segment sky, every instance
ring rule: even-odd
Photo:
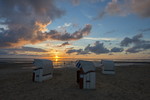
[[[0,58],[11,58],[46,57],[79,58],[88,58],[111,59],[150,59],[150,0],[0,0]]]

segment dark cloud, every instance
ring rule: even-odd
[[[20,48],[14,48],[0,49],[0,55],[9,56],[11,55],[16,56],[46,56],[50,54],[45,54],[47,55],[43,54],[40,54],[41,53],[49,52],[43,49],[30,47],[22,47]],[[36,53],[40,53],[38,54]]]
[[[0,32],[4,31],[5,29],[4,28],[0,28]]]
[[[86,55],[91,53],[88,51],[82,50],[82,51],[77,54],[80,55]]]
[[[96,41],[92,47],[90,44],[88,45],[83,49],[76,49],[72,48],[66,51],[68,52],[65,52],[69,54],[73,53],[77,53],[77,55],[83,55],[93,53],[97,54],[101,54],[110,53],[111,54],[113,52],[121,52],[125,50],[123,48],[115,47],[110,50],[103,46],[105,45],[102,43],[99,42],[101,41]]]
[[[17,50],[25,51],[38,52],[49,52],[43,49],[30,47],[23,47],[20,49]]]
[[[135,53],[139,52],[150,49],[150,41],[146,43],[141,43],[134,46],[126,50],[126,52]]]
[[[130,3],[131,1],[130,9],[131,7],[131,12],[132,12],[142,17],[150,17],[150,0],[131,0]]]
[[[12,57],[16,56],[19,57],[17,56],[22,57],[20,56],[25,57],[27,56],[28,58],[29,56],[32,57],[42,57],[47,56],[49,55],[45,55],[41,54],[43,55],[40,54],[36,55],[38,54],[33,55],[35,54],[21,54],[15,53],[5,52],[0,50],[0,54],[2,58],[3,57],[6,56],[4,57],[9,56],[7,57],[14,56]]]
[[[67,45],[71,45],[69,42],[65,42],[63,43],[58,47],[62,47]]]
[[[135,53],[140,52],[145,50],[150,49],[150,41],[147,41],[142,39],[143,35],[141,34],[137,34],[139,35],[136,35],[131,38],[127,37],[122,40],[120,44],[122,45],[120,46],[125,46],[125,47],[133,45],[131,46],[133,47],[128,48],[126,51],[126,52]]]
[[[82,49],[78,49],[70,48],[69,51],[68,49],[66,53],[68,54],[75,53],[78,55],[83,55],[90,54],[88,50],[86,48],[86,46],[84,50]]]
[[[20,48],[14,48],[0,49],[0,50],[8,53],[9,52],[14,52],[19,51],[23,52],[27,51],[34,52],[49,52],[43,49],[30,47],[22,47]]]
[[[77,40],[83,38],[85,36],[89,35],[90,31],[91,31],[92,27],[90,24],[86,24],[86,26],[84,28],[74,32],[74,33],[71,34],[66,32],[66,33],[61,34],[61,33],[55,30],[51,30],[50,32],[46,34],[48,38],[51,38],[52,39],[65,41],[72,40]]]
[[[9,52],[2,50],[0,50],[0,55],[5,55],[9,54]]]
[[[93,27],[89,24],[87,24],[84,28],[77,31],[71,34],[66,32],[67,33],[63,33],[56,31],[58,30],[52,30],[49,32],[43,33],[39,32],[35,33],[34,32],[29,34],[27,32],[27,34],[22,30],[24,29],[19,29],[21,30],[17,33],[13,32],[11,32],[7,34],[7,32],[3,31],[3,34],[1,31],[0,38],[0,47],[14,47],[21,46],[23,45],[32,43],[32,44],[47,40],[53,39],[54,40],[59,40],[63,41],[76,40],[83,38],[83,37],[88,35],[90,32],[92,28]]]
[[[125,38],[121,41],[121,46],[127,46],[132,43],[132,39],[131,39],[127,37]]]
[[[97,54],[108,53],[110,51],[108,49],[104,47],[103,43],[101,43],[98,41],[97,40],[94,44],[94,46],[92,46],[88,45],[85,49],[93,53]]]
[[[138,44],[145,41],[141,40],[141,38],[144,36],[142,34],[138,34],[136,35],[132,38],[125,37],[121,42],[121,46],[129,46],[131,44]]]
[[[12,0],[14,1],[6,0],[0,0],[0,21],[1,19],[0,24],[5,26],[8,28],[1,28],[0,31],[0,48],[4,48],[5,47],[9,48],[22,46],[26,44],[33,44],[48,40],[54,39],[55,40],[60,40],[64,41],[75,40],[81,39],[82,37],[87,35],[90,33],[92,26],[88,24],[82,29],[78,30],[75,32],[71,34],[67,32],[64,33],[56,31],[57,30],[50,30],[48,33],[46,28],[51,22],[51,21],[62,16],[64,13],[65,12],[61,10],[55,5],[54,0],[43,0],[45,1],[37,0],[23,0],[25,1],[19,0]]]
[[[71,49],[66,52],[67,53],[69,54],[74,53],[79,53],[83,50],[81,49]]]
[[[121,48],[115,47],[111,49],[111,52],[121,52],[125,49]]]
[[[101,43],[98,41],[97,40],[94,44],[94,46],[91,46],[90,44],[83,49],[85,50],[81,49],[71,49],[66,52],[67,53],[72,54],[70,53],[75,53],[85,55],[83,54],[88,54],[92,53],[99,54],[109,53],[109,50],[108,49],[104,47],[103,43]]]
[[[82,50],[84,49],[71,49],[66,52],[67,54],[76,53],[78,55],[82,55],[91,54],[87,51]]]
[[[43,0],[45,1],[39,0],[0,0],[0,21],[1,19],[0,24],[8,27],[8,29],[2,30],[0,32],[0,47],[10,47],[15,46],[13,47],[21,46],[25,44],[36,43],[42,41],[43,41],[48,38],[45,38],[45,34],[43,34],[43,31],[46,31],[46,26],[51,23],[51,21],[62,16],[64,13],[65,12],[61,10],[55,6],[54,1],[55,0]]]

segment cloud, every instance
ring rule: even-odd
[[[67,32],[66,32],[62,34],[59,32],[55,30],[51,30],[50,32],[46,34],[48,38],[50,38],[56,40],[68,41],[71,40],[77,40],[83,38],[85,36],[89,35],[90,31],[91,33],[92,26],[90,24],[86,24],[86,26],[82,29],[78,30],[71,34]]]
[[[25,51],[38,52],[49,52],[43,49],[30,47],[23,47],[20,49],[17,50]]]
[[[88,45],[85,49],[93,53],[97,54],[108,53],[110,51],[108,49],[104,47],[103,43],[101,43],[98,41],[97,40],[94,44],[94,46],[92,46]]]
[[[71,49],[66,52],[67,53],[69,54],[74,53],[78,53],[82,51],[82,49]]]
[[[146,43],[141,43],[134,46],[126,50],[126,52],[135,53],[139,52],[150,49],[150,41]]]
[[[75,6],[79,5],[80,4],[80,0],[72,0],[72,4]]]
[[[112,52],[121,52],[125,49],[121,48],[115,47],[110,50]]]
[[[126,12],[127,9],[125,5],[124,3],[123,5],[122,1],[120,4],[119,0],[111,0],[110,3],[109,1],[103,11],[102,11],[98,14],[99,15],[95,17],[94,20],[97,20],[102,18],[106,15],[118,15],[123,16],[127,15],[127,10]]]
[[[0,51],[0,55],[5,55],[9,54],[7,51],[1,50]]]
[[[63,42],[65,43],[62,43],[59,47],[67,46],[68,45],[72,45],[68,42]]]
[[[149,11],[150,7],[150,1],[148,0],[121,0],[123,1],[119,0],[111,0],[106,6],[103,11],[100,12],[97,17],[93,18],[96,19],[100,19],[102,18],[106,15],[114,15],[125,16],[129,14],[135,14],[144,18],[149,17],[150,17],[150,9]]]
[[[59,26],[56,28],[66,28],[72,25],[72,23],[64,23],[64,25],[63,26]]]
[[[131,7],[131,12],[132,12],[142,17],[150,17],[150,0],[131,0],[130,3],[131,1],[130,9]]]
[[[75,53],[85,55],[83,54],[88,54],[92,53],[99,54],[109,53],[109,50],[108,49],[104,47],[103,43],[101,43],[98,41],[96,41],[92,47],[90,44],[85,47],[83,51],[83,49],[71,49],[66,52],[67,53],[72,54],[70,53]]]
[[[66,53],[68,54],[75,53],[78,55],[84,55],[93,53],[96,54],[103,54],[115,52],[121,52],[125,50],[123,48],[115,47],[113,47],[110,51],[109,49],[105,47],[103,43],[100,43],[100,41],[96,41],[92,47],[90,44],[88,45],[83,49],[78,49],[70,48],[69,51],[68,49]]]
[[[53,40],[51,39],[58,40],[66,41],[71,40],[76,40],[80,39],[84,36],[88,35],[89,34],[92,27],[91,25],[87,25],[82,29],[78,30],[72,34],[71,34],[67,32],[59,32],[55,30],[52,30],[48,31],[47,26],[52,23],[51,22],[57,18],[59,18],[64,15],[65,12],[57,7],[55,4],[54,0],[43,0],[45,1],[37,0],[23,0],[25,1],[15,0],[11,1],[7,0],[0,0],[0,25],[3,25],[7,27],[8,28],[1,28],[0,31],[0,48],[5,48],[20,47],[26,44],[33,44],[48,40]],[[66,22],[65,26],[67,27],[71,24],[67,24]]]
[[[47,0],[43,1],[39,0],[23,0],[25,1],[15,0],[11,1],[7,0],[0,0],[0,20],[2,20],[0,23],[2,25],[4,25],[8,27],[8,29],[0,31],[0,47],[10,47],[15,46],[13,47],[20,46],[21,46],[25,44],[35,43],[40,42],[45,40],[45,34],[42,33],[47,30],[46,28],[52,21],[53,20],[60,17],[64,14],[64,11],[63,11],[56,7],[54,0]]]
[[[20,48],[12,48],[2,49],[0,50],[7,51],[19,51],[26,52],[24,51],[37,52],[49,52],[45,50],[40,48],[26,47],[22,47]]]
[[[82,39],[94,40],[99,40],[110,41],[119,40],[116,38],[101,38],[89,37],[85,37]]]
[[[105,12],[109,13],[107,14],[114,15],[119,14],[120,15],[124,15],[124,11],[122,7],[124,6],[122,4],[118,4],[118,0],[111,0],[113,1],[109,2],[105,9]]]
[[[65,33],[68,27],[73,26],[73,24],[71,23],[64,23],[64,25],[60,26],[57,27],[57,31],[61,33]]]
[[[144,41],[140,39],[144,36],[142,34],[138,34],[134,36],[132,37],[134,38],[130,38],[126,37],[121,41],[121,46],[128,46],[133,43],[134,44],[136,44],[144,42]]]
[[[136,35],[131,38],[127,37],[122,40],[120,44],[120,45],[125,47],[133,45],[131,46],[133,47],[129,47],[126,51],[126,52],[135,53],[150,49],[150,41],[147,41],[142,39],[143,35],[142,34],[138,34]]]
[[[50,54],[47,53],[46,52],[49,52],[43,49],[30,47],[22,47],[20,48],[14,48],[0,49],[0,55],[2,56],[47,56]],[[46,53],[46,54],[46,55],[44,54]]]
[[[78,55],[83,55],[90,54],[89,51],[88,51],[81,49],[70,49],[66,52],[67,54],[76,53]]]
[[[50,55],[46,53],[49,52],[43,49],[30,47],[22,47],[20,48],[9,48],[5,49],[7,48],[3,49],[0,49],[0,55],[5,55],[3,56],[11,55],[15,56],[13,55],[20,56],[43,56],[47,55],[45,56]]]
[[[2,58],[3,57],[10,56],[8,57],[13,56],[13,57],[16,56],[22,56],[23,57],[27,56],[30,57],[28,56],[33,57],[41,57],[48,56],[48,54],[44,55],[45,54],[20,54],[16,52],[7,52],[0,50],[0,54]]]
[[[86,49],[86,46],[85,49],[79,49],[69,48],[69,51],[68,49],[66,53],[68,54],[75,53],[78,55],[83,55],[90,54],[89,50]]]

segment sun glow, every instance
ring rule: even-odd
[[[59,60],[56,58],[55,61],[56,62]]]
[[[56,62],[57,62],[60,57],[56,55],[54,58]]]
[[[53,58],[58,59],[59,57],[57,55]]]

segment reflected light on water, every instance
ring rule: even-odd
[[[58,58],[55,58],[55,62],[59,61],[58,60]]]
[[[58,62],[58,59],[61,58],[56,55],[54,58],[54,61],[57,62]]]
[[[62,65],[62,61],[60,61],[60,57],[54,57],[53,60],[54,61],[53,64],[55,68],[61,68],[63,64]]]

